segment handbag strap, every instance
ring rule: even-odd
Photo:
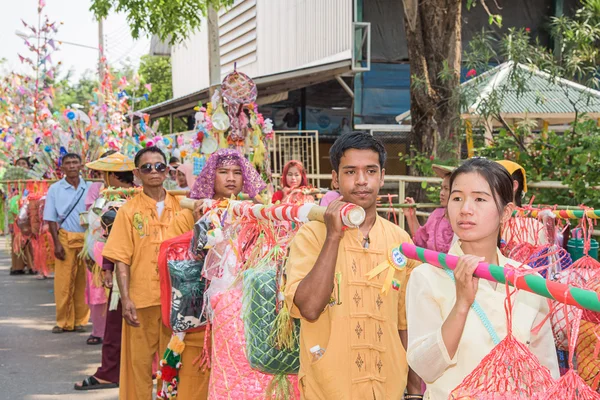
[[[63,219],[61,220],[59,225],[63,225],[62,224],[70,215],[73,211],[74,210],[86,191],[86,190],[84,187],[83,189],[76,200],[71,207]]]
[[[498,345],[500,342],[498,335],[489,319],[480,304],[475,300],[471,306],[473,310],[477,315],[490,335],[494,345]],[[453,271],[447,267],[443,267],[444,271],[447,273],[454,283],[456,282],[454,276]]]

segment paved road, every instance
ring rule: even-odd
[[[29,275],[9,276],[10,259],[6,244],[6,238],[0,236],[0,399],[48,400],[52,399],[99,400],[109,400],[118,399],[118,389],[111,389],[87,392],[77,392],[73,390],[74,382],[94,373],[100,361],[101,346],[89,346],[85,342],[92,326],[87,327],[88,333],[73,333],[51,334],[55,319],[55,309],[52,280],[38,280]]]

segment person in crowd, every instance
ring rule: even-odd
[[[33,266],[33,260],[31,244],[28,239],[24,239],[21,247],[20,252],[11,251],[11,262],[10,275],[20,275],[25,274],[27,269],[32,274],[34,273]],[[14,224],[19,213],[19,205],[21,197],[21,194],[17,193],[13,193],[8,199],[6,212],[8,217],[9,231],[11,235],[11,249],[14,249],[14,241],[15,237],[14,228]],[[28,170],[32,168],[31,163],[28,157],[21,157],[15,160],[14,165]]]
[[[20,210],[19,204],[22,196],[18,191],[13,190],[13,193],[8,193],[7,209],[6,209],[9,231],[11,238],[11,262],[10,275],[24,275],[28,269],[30,273],[33,273],[33,262],[31,245],[28,239],[22,239],[21,244],[16,245],[21,248],[19,252],[14,252],[15,244],[15,236],[14,225]],[[22,157],[15,160],[14,165],[21,168],[30,169],[30,164],[29,159],[25,157]]]
[[[503,226],[502,233],[503,242],[508,246],[504,250],[505,254],[510,251],[519,243],[528,243],[531,245],[538,245],[553,244],[548,242],[547,233],[543,225],[539,220],[532,218],[515,217],[508,223]],[[509,160],[501,160],[496,162],[503,166],[511,175],[513,181],[514,203],[517,207],[522,207],[522,200],[527,192],[527,178],[525,169],[519,164]]]
[[[308,181],[303,164],[299,161],[295,160],[291,160],[284,165],[281,178],[282,189],[275,192],[272,197],[272,203],[280,202],[282,203],[291,202],[296,202],[290,197],[296,197],[293,192],[295,189],[306,188],[308,187]]]
[[[50,186],[46,198],[43,217],[48,224],[50,233],[54,242],[55,266],[54,293],[56,308],[56,326],[52,329],[52,333],[61,333],[70,331],[85,332],[84,326],[88,323],[89,309],[85,301],[86,273],[86,268],[79,255],[83,247],[85,228],[81,226],[79,214],[86,211],[85,200],[90,184],[81,178],[82,160],[78,154],[68,153],[61,158],[61,168],[64,178]]]
[[[163,184],[168,174],[165,154],[158,148],[150,145],[136,153],[134,174],[142,183],[142,191],[136,195],[120,208],[101,256],[115,263],[117,282],[120,290],[123,319],[119,395],[120,399],[148,399],[152,397],[153,384],[152,373],[152,364],[156,354],[163,354],[170,338],[170,332],[162,322],[160,304],[160,289],[158,269],[158,254],[160,245],[164,239],[168,227],[181,208],[176,198],[165,191]]]
[[[193,172],[193,165],[189,164],[181,164],[176,171],[177,185],[177,190],[191,190],[192,187],[195,181],[195,178]]]
[[[443,179],[439,197],[441,207],[434,210],[428,218],[424,226],[420,225],[416,215],[416,208],[406,208],[404,212],[406,217],[409,229],[412,234],[415,245],[439,252],[447,253],[451,245],[454,234],[446,214],[449,192],[449,179],[454,168],[440,165],[433,165],[434,174]],[[408,197],[405,200],[405,204],[415,204],[414,198]]]
[[[33,165],[32,165],[30,160],[29,157],[19,157],[15,162],[15,166],[17,166],[28,170],[31,169],[32,169]]]
[[[92,324],[92,331],[86,342],[89,345],[97,345],[102,343],[105,327],[105,316],[107,299],[104,287],[95,283],[94,275],[88,267],[86,274],[86,302],[90,310],[90,320]],[[100,197],[100,192],[104,186],[104,182],[92,182],[85,199],[85,205],[88,212],[96,199]],[[95,164],[92,162],[85,165],[91,171],[91,176],[97,179],[102,177],[102,170],[98,169],[99,161],[117,152],[113,150],[109,150],[101,155]],[[93,263],[93,261],[88,259],[87,263]]]
[[[101,364],[95,373],[74,385],[74,390],[89,390],[115,388],[119,386],[121,343],[121,335],[123,322],[121,302],[119,302],[116,310],[106,310],[102,316],[105,320],[104,324]],[[121,188],[126,189],[134,187],[134,177],[133,173],[134,163],[131,159],[119,153],[113,152],[106,152],[99,160],[87,164],[88,168],[104,172],[104,185],[110,188]],[[114,263],[104,258],[102,267],[103,279],[103,286],[109,290],[108,300],[112,297]],[[89,195],[85,202],[91,206],[93,202]]]
[[[326,192],[320,200],[319,205],[323,207],[327,207],[331,202],[340,197],[340,194],[337,185],[332,181],[331,185],[330,186],[330,190]]]
[[[450,195],[448,205],[448,216],[454,231],[459,239],[448,253],[460,257],[455,272],[423,263],[413,271],[409,280],[407,293],[408,345],[408,363],[427,385],[426,398],[433,400],[447,399],[449,395],[494,347],[497,342],[507,334],[505,309],[506,289],[504,285],[480,280],[473,275],[478,263],[482,261],[502,266],[509,264],[518,268],[521,264],[504,257],[498,248],[501,225],[507,221],[513,210],[513,182],[509,173],[497,163],[483,158],[475,158],[467,161],[454,171],[450,179]],[[535,294],[519,291],[513,299],[513,333],[517,339],[526,345],[545,367],[549,368],[554,378],[560,377],[550,321],[546,319],[549,311],[547,301]],[[479,308],[483,313],[475,312]],[[533,329],[541,325],[539,330]]]
[[[189,197],[198,200],[208,199],[219,200],[228,199],[243,192],[252,198],[259,194],[266,186],[259,174],[247,159],[238,150],[228,149],[221,149],[211,155],[192,187]],[[203,353],[205,331],[187,333],[184,340],[186,346],[182,354],[182,365],[179,373],[178,396],[183,399],[196,400],[206,399],[208,395],[209,373],[201,370],[192,363]],[[201,215],[199,210],[202,202],[198,201],[196,210],[183,210],[174,220],[168,230],[166,239],[177,237],[192,230],[195,222]]]
[[[177,170],[181,164],[180,158],[173,156],[169,158],[168,172],[168,176],[163,185],[166,190],[177,190],[178,185],[177,182]]]
[[[404,301],[405,285],[409,270],[417,264],[411,261],[394,274],[388,290],[384,292],[388,269],[369,280],[366,275],[388,259],[390,249],[400,243],[411,242],[409,235],[396,225],[378,216],[376,210],[378,193],[384,182],[386,152],[381,142],[366,132],[352,132],[337,139],[330,150],[333,183],[339,187],[341,197],[330,203],[324,217],[325,223],[311,222],[301,227],[291,243],[287,267],[287,282],[285,288],[285,300],[292,317],[300,319],[300,390],[304,399],[385,399],[401,399],[407,388],[409,394],[421,395],[421,381],[413,374],[407,379],[409,372],[405,354],[406,326]],[[340,217],[341,209],[348,203],[360,206],[366,211],[366,218],[360,227],[345,229]]]

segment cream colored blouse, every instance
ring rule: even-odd
[[[422,264],[413,271],[409,280],[406,299],[408,330],[408,346],[407,357],[409,366],[428,384],[424,399],[435,400],[446,400],[449,395],[494,347],[491,336],[478,315],[471,309],[468,314],[464,330],[455,356],[450,358],[442,338],[441,327],[454,306],[456,294],[454,282],[445,271],[429,264]],[[558,362],[549,318],[535,335],[531,330],[543,322],[549,311],[547,300],[540,296],[522,291],[518,291],[513,309],[513,335],[530,349],[533,354],[537,356],[541,364],[548,367],[554,379],[559,377]],[[499,283],[495,289],[488,281],[481,279],[476,297],[501,341],[507,334],[507,323],[504,305],[506,294],[506,286]],[[503,266],[508,264],[518,267],[520,263],[506,258],[498,251],[499,264]],[[450,249],[449,254],[460,256],[464,254],[459,241]]]

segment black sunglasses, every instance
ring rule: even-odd
[[[166,164],[161,162],[159,162],[152,164],[153,163],[148,163],[144,164],[139,167],[140,172],[144,174],[148,174],[152,172],[153,169],[160,173],[164,173],[167,169],[167,165]]]

